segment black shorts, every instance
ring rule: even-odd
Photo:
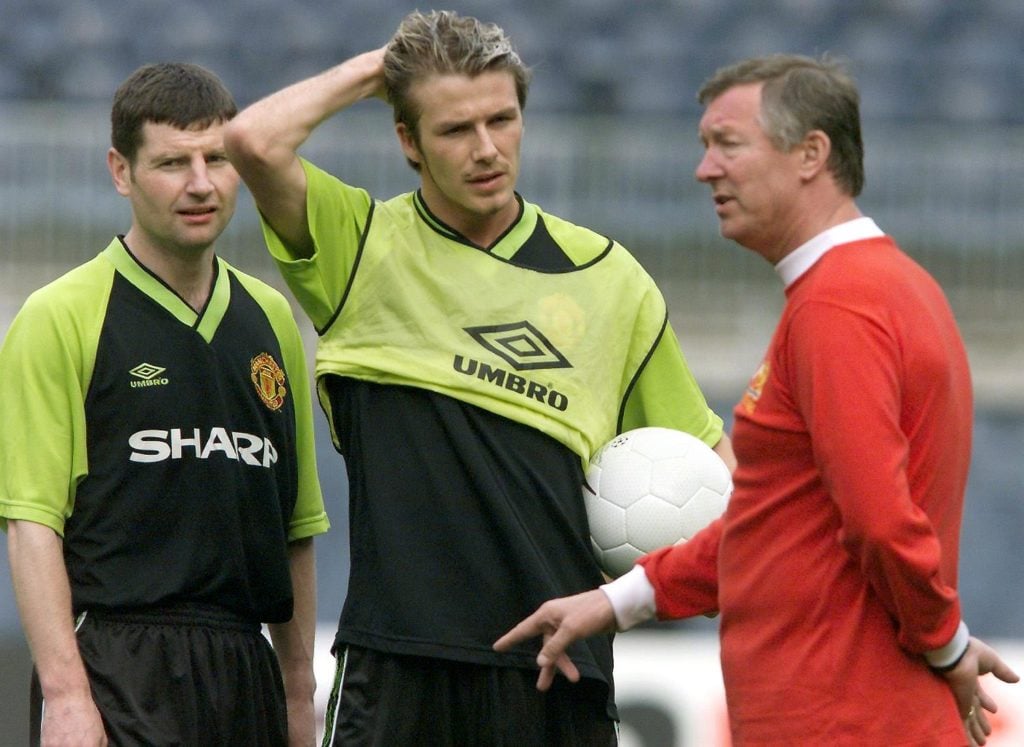
[[[464,663],[412,656],[398,656],[351,646],[338,650],[337,672],[327,708],[323,747],[390,747],[400,745],[513,747],[570,746],[611,747],[617,744],[617,724],[607,714],[607,687],[599,681],[583,680],[574,685],[560,676],[545,694],[535,689],[538,671]]]
[[[113,614],[95,611],[82,614],[77,629],[77,642],[89,677],[93,698],[99,710],[111,745],[246,745],[287,745],[287,716],[283,684],[276,656],[258,623],[248,622],[217,608],[188,607]],[[31,742],[38,745],[44,703],[33,676]]]

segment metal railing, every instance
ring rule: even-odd
[[[725,377],[730,388],[746,374],[747,358],[728,358],[737,347],[759,349],[767,338],[779,300],[776,277],[761,259],[720,238],[707,189],[692,174],[701,154],[695,120],[541,116],[527,114],[520,187],[524,196],[550,212],[616,238],[633,251],[666,290],[677,331],[692,338],[714,338],[716,354],[704,356],[712,378]],[[859,206],[934,274],[946,290],[965,329],[983,384],[994,369],[996,394],[1018,397],[1015,372],[1024,364],[1024,166],[1024,128],[890,124],[865,122],[867,184]],[[127,230],[128,205],[113,189],[104,161],[109,139],[106,107],[8,103],[0,106],[0,297],[17,300],[26,281],[14,269],[30,264],[52,275],[97,253],[115,232]],[[385,104],[370,100],[319,128],[303,153],[329,171],[384,198],[416,187],[417,180],[398,149]],[[264,250],[250,196],[241,194],[238,214],[219,245],[222,254],[258,275],[277,279]],[[724,370],[743,371],[730,378]]]

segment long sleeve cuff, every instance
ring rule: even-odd
[[[656,613],[655,590],[647,578],[643,567],[637,564],[628,572],[613,581],[599,587],[607,596],[613,609],[618,631],[623,632],[654,617]]]
[[[934,669],[942,671],[954,668],[960,661],[967,649],[970,638],[969,629],[962,619],[951,641],[941,648],[925,652],[924,655],[929,665]]]

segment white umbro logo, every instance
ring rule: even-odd
[[[163,373],[166,369],[163,367],[148,363],[142,363],[128,371],[134,376],[141,379],[149,380]]]
[[[129,383],[132,388],[165,385],[169,383],[169,379],[161,376],[167,368],[144,362],[129,370],[129,373],[136,378]]]

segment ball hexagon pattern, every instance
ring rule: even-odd
[[[732,480],[727,466],[713,450],[697,438],[682,431],[657,427],[645,427],[628,431],[615,437],[596,452],[587,470],[583,491],[594,553],[604,572],[613,579],[628,571],[638,557],[659,548],[686,541],[723,513],[732,490]]]

